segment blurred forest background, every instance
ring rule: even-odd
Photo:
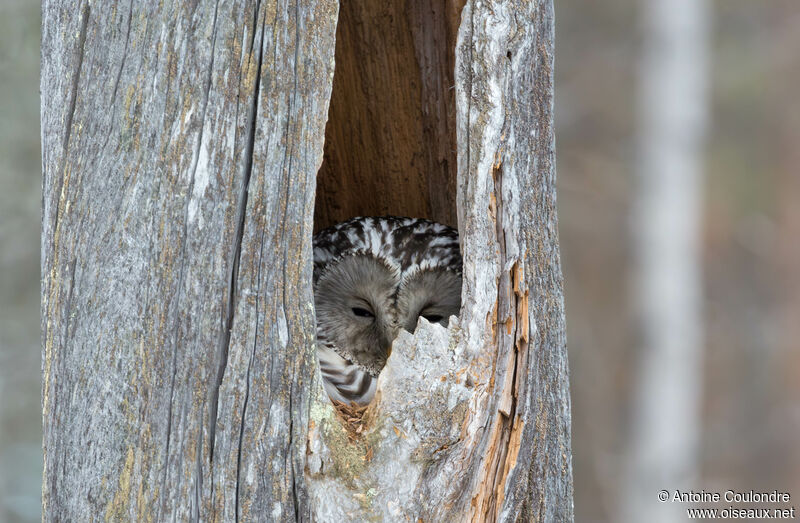
[[[662,489],[776,489],[792,493],[795,507],[800,496],[800,152],[800,4],[795,0],[717,0],[709,4],[708,125],[701,157],[698,289],[700,330],[696,364],[699,387],[687,412],[698,411],[695,475],[689,484],[663,484]],[[637,104],[642,47],[649,36],[641,24],[643,0],[608,0],[601,2],[558,0],[556,4],[556,118],[561,249],[564,267],[573,410],[573,439],[576,522],[618,521],[627,497],[626,468],[631,461],[635,406],[642,385],[637,368],[643,351],[637,283],[635,232],[643,215],[635,213],[640,182],[636,150],[640,142],[641,104]],[[0,521],[39,521],[41,458],[39,292],[40,171],[38,78],[41,4],[33,0],[0,0]],[[664,406],[683,400],[665,395]],[[657,511],[656,490],[647,501]]]

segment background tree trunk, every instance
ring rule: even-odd
[[[558,253],[552,102],[553,22],[552,2],[466,2],[452,52],[452,37],[431,41],[425,13],[438,11],[422,1],[406,3],[407,49],[421,102],[407,107],[419,115],[399,122],[400,134],[423,122],[407,151],[431,165],[387,188],[374,172],[375,189],[367,191],[357,183],[367,171],[347,140],[331,140],[343,160],[322,169],[318,198],[328,221],[361,209],[335,204],[357,190],[361,201],[380,200],[375,191],[388,192],[387,206],[420,200],[410,211],[446,221],[456,204],[465,261],[462,315],[448,330],[427,325],[399,339],[359,434],[350,434],[323,394],[313,355],[314,321],[311,282],[311,245],[317,172],[322,162],[326,115],[331,94],[338,4],[334,1],[272,1],[109,4],[43,1],[42,77],[43,197],[42,275],[44,463],[44,520],[105,519],[118,520],[312,520],[414,517],[429,520],[572,521],[570,417],[560,261]],[[454,1],[433,25],[455,28],[459,4]],[[332,110],[328,136],[350,115]],[[449,74],[455,81],[455,102],[443,93]],[[378,97],[372,114],[380,114],[393,97]],[[455,142],[458,178],[452,165]],[[361,88],[378,89],[371,79]]]
[[[640,140],[637,161],[637,189],[633,230],[636,306],[641,337],[632,414],[632,428],[625,482],[620,492],[620,521],[685,521],[684,505],[658,501],[659,490],[692,489],[699,479],[698,452],[701,427],[703,342],[701,233],[703,172],[702,161],[708,105],[709,4],[703,0],[646,0],[642,10],[644,42],[639,69],[639,104]]]

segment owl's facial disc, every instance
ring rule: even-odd
[[[437,323],[446,327],[450,317],[459,314],[461,303],[461,275],[453,271],[437,268],[432,268],[419,271],[410,275],[402,283],[399,290],[397,300],[401,324],[405,330],[413,333],[416,328],[419,317],[423,317],[431,323]]]
[[[364,345],[368,345],[366,352],[374,353],[374,356],[378,361],[381,368],[391,352],[391,345],[397,331],[395,317],[392,311],[389,295],[366,298],[361,297],[372,293],[362,292],[353,296],[349,304],[354,323],[363,327],[355,335],[353,339],[358,341],[353,348],[354,352]],[[375,302],[385,304],[374,306]]]
[[[347,256],[326,269],[315,285],[315,302],[318,324],[327,341],[332,343],[341,355],[359,364],[372,374],[377,375],[385,363],[391,350],[391,344],[397,332],[397,323],[393,307],[393,294],[396,283],[395,273],[382,262],[368,255]]]

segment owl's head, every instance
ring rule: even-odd
[[[381,371],[391,351],[391,346],[399,328],[397,314],[393,303],[397,277],[396,272],[380,260],[367,254],[346,256],[328,265],[316,281],[314,295],[319,337],[323,342],[334,346],[344,355],[353,359],[375,376]]]
[[[431,323],[447,326],[450,316],[458,315],[460,306],[461,274],[455,271],[434,266],[402,276],[385,262],[368,254],[349,255],[327,265],[315,284],[315,303],[319,338],[325,343],[334,346],[342,355],[352,359],[375,376],[380,372],[391,352],[392,343],[401,328],[413,333],[421,316]]]
[[[424,318],[431,323],[437,323],[446,327],[451,316],[458,316],[461,304],[461,273],[446,267],[433,266],[425,269],[416,270],[404,275],[397,289],[396,307],[399,323],[407,331],[413,333],[416,328],[419,318]]]

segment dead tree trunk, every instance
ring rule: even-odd
[[[43,192],[42,285],[44,459],[44,520],[333,520],[572,521],[570,418],[561,275],[557,236],[552,99],[553,27],[552,2],[470,2],[448,1],[445,7],[416,0],[382,21],[396,20],[412,33],[387,55],[399,64],[384,73],[417,78],[408,84],[388,83],[377,66],[367,78],[381,78],[386,89],[414,90],[406,117],[375,140],[377,152],[352,154],[358,132],[340,132],[343,125],[374,125],[389,112],[378,102],[368,117],[349,117],[349,97],[332,95],[336,36],[364,45],[363,24],[337,28],[337,1],[296,1],[82,3],[43,1],[42,80]],[[317,225],[379,208],[459,221],[464,257],[463,309],[457,326],[429,327],[399,338],[360,434],[351,434],[326,399],[316,370],[310,246],[317,196]],[[380,186],[381,172],[365,175],[396,136],[406,136],[421,122],[399,159],[418,158],[428,167],[390,176],[397,186]],[[339,23],[373,15],[380,2],[353,1]],[[329,101],[334,100],[327,132],[331,144],[320,177]],[[347,63],[347,48],[336,49],[337,63]],[[375,185],[367,192],[358,185],[365,178]],[[377,89],[372,79],[361,88]]]

